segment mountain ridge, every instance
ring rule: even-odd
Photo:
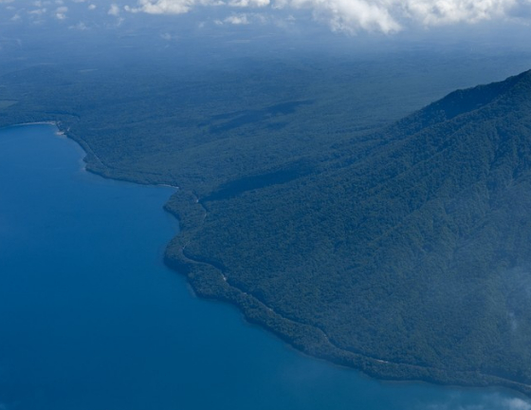
[[[225,201],[207,202],[208,213],[201,230],[187,238],[186,253],[188,261],[208,259],[225,267],[224,280],[231,286],[253,296],[279,316],[321,329],[339,348],[383,361],[436,369],[445,376],[415,376],[412,370],[407,378],[435,378],[442,382],[452,382],[452,374],[475,372],[480,376],[466,384],[483,384],[482,377],[493,378],[488,384],[531,384],[530,355],[521,349],[531,342],[529,327],[519,324],[519,335],[508,337],[514,323],[529,323],[529,315],[508,302],[508,295],[516,293],[513,277],[502,272],[525,271],[525,256],[531,254],[529,219],[523,212],[531,202],[529,141],[531,125],[530,97],[531,75],[527,72],[502,82],[454,93],[391,126],[380,134],[385,143],[374,149],[374,154],[343,167],[306,176],[282,185],[265,187]],[[418,125],[428,113],[436,118],[424,126]],[[504,228],[510,221],[526,228],[518,230]],[[198,292],[216,296],[216,289],[203,289]],[[411,134],[400,132],[404,127],[419,130]],[[519,294],[520,303],[528,304],[527,295]],[[168,264],[176,257],[169,247]],[[309,199],[305,204],[290,191]],[[273,229],[262,222],[262,217],[274,225]],[[286,332],[264,324],[286,337]],[[493,381],[497,376],[506,382]],[[244,307],[245,316],[253,320]],[[251,211],[261,216],[248,216]]]

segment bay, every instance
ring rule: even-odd
[[[43,124],[12,127],[0,131],[0,410],[33,410],[248,409],[295,410],[299,409],[488,410],[531,410],[529,400],[510,392],[493,389],[465,389],[416,383],[390,383],[373,380],[351,369],[345,369],[301,355],[262,329],[247,324],[236,309],[224,304],[199,299],[193,296],[183,277],[165,267],[162,260],[165,245],[178,230],[177,221],[163,211],[162,206],[174,190],[166,187],[143,186],[104,179],[84,171],[81,148],[72,141],[57,135],[55,127]]]

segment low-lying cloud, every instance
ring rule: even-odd
[[[215,5],[215,1],[207,0],[208,1],[196,0],[138,0],[138,6],[136,7],[125,6],[126,10],[133,13],[142,12],[150,14],[181,14],[186,13],[191,10],[194,6],[203,5]]]
[[[508,410],[531,410],[531,405],[530,403],[518,398],[514,398],[510,399],[506,399],[504,402],[505,407],[506,406]]]
[[[376,31],[386,33],[396,32],[411,24],[419,24],[425,26],[436,26],[460,23],[475,23],[487,20],[494,20],[513,19],[525,14],[530,15],[531,7],[531,0],[138,0],[136,5],[124,6],[127,11],[138,13],[159,14],[181,14],[186,13],[197,7],[214,7],[218,6],[254,9],[264,9],[307,10],[311,12],[315,20],[327,23],[334,30],[354,33],[360,31]]]
[[[418,410],[531,410],[531,404],[526,400],[515,397],[502,397],[498,394],[490,394],[483,396],[482,400],[481,400],[476,403],[464,404],[461,395],[457,395],[445,403],[432,404],[425,406],[419,406]]]

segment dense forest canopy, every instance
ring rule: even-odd
[[[193,265],[188,273],[201,292],[237,300],[253,315],[307,351],[343,363],[360,366],[387,377],[419,377],[442,381],[504,384],[527,392],[531,383],[529,347],[531,338],[529,255],[531,234],[528,209],[531,205],[530,177],[531,71],[502,82],[455,92],[375,134],[361,138],[356,146],[347,142],[311,161],[312,170],[292,180],[241,189],[232,186],[233,195],[198,197],[204,217],[198,230],[183,237],[169,248],[169,260]],[[237,292],[252,296],[253,301],[239,301]]]
[[[42,50],[42,44],[2,40],[4,57],[0,65],[0,125],[50,120],[85,148],[87,169],[108,177],[150,184],[169,184],[181,187],[165,206],[179,218],[182,232],[167,246],[166,263],[187,275],[197,294],[236,303],[248,319],[266,327],[302,351],[388,379],[415,379],[467,385],[500,385],[531,393],[530,235],[531,75],[528,71],[499,82],[448,93],[457,88],[501,78],[529,66],[529,54],[508,51],[504,54],[471,54],[468,49],[443,56],[427,47],[384,57],[368,49],[351,54],[337,49],[310,51],[303,47],[285,54],[264,55],[253,45],[237,45],[225,38],[218,44],[233,52],[230,59],[217,55],[208,66],[194,44],[168,46],[148,42],[132,51],[133,37],[113,38],[104,54],[96,43],[79,50],[76,32],[63,48],[31,54],[26,47]]]

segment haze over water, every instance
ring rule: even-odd
[[[417,383],[384,383],[365,377],[358,372],[333,366],[301,355],[261,329],[245,324],[236,309],[226,305],[198,299],[191,295],[184,278],[162,265],[163,248],[177,230],[177,222],[161,209],[173,189],[142,186],[103,179],[85,172],[80,161],[84,153],[74,142],[55,135],[56,128],[45,125],[33,125],[0,130],[0,410],[169,409],[296,409],[491,410],[530,410],[528,401],[511,393],[494,390],[449,388]]]

